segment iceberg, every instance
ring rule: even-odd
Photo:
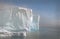
[[[36,15],[35,16],[32,12],[32,9],[24,8],[25,7],[13,6],[3,6],[3,10],[1,7],[0,12],[0,32],[6,32],[15,33],[16,31],[16,33],[20,32],[24,33],[23,32],[25,33],[24,35],[26,36],[26,31],[27,32],[38,31],[39,29],[39,22],[40,16]]]

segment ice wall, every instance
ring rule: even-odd
[[[39,30],[39,16],[38,15],[34,15],[32,12],[32,9],[31,9],[20,7],[15,6],[17,7],[14,6],[5,6],[4,4],[4,7],[0,8],[0,29],[1,27],[0,31],[1,29],[11,32],[16,32],[23,31],[27,31],[32,32],[30,31],[35,31]],[[1,6],[0,5],[0,7],[1,7]],[[5,32],[5,31],[4,30],[4,32]]]

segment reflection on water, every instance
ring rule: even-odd
[[[11,37],[11,39],[24,39],[24,37],[20,37],[16,36],[15,37]]]
[[[4,38],[0,38],[0,39],[60,39],[60,37],[59,36],[60,36],[60,28],[59,29],[55,27],[40,27],[40,33],[39,34],[35,32],[32,33],[29,33],[27,34],[26,38],[23,37],[23,36],[22,37],[19,37],[19,36],[4,37]],[[57,34],[59,34],[59,36]],[[39,35],[40,34],[40,35]]]
[[[15,37],[11,36],[13,37],[0,37],[0,39],[26,39],[24,37],[14,36]]]
[[[39,39],[39,36],[37,32],[32,32],[34,33],[28,33],[26,37],[20,36],[15,36],[17,35],[13,36],[9,36],[5,37],[0,37],[0,39]]]

